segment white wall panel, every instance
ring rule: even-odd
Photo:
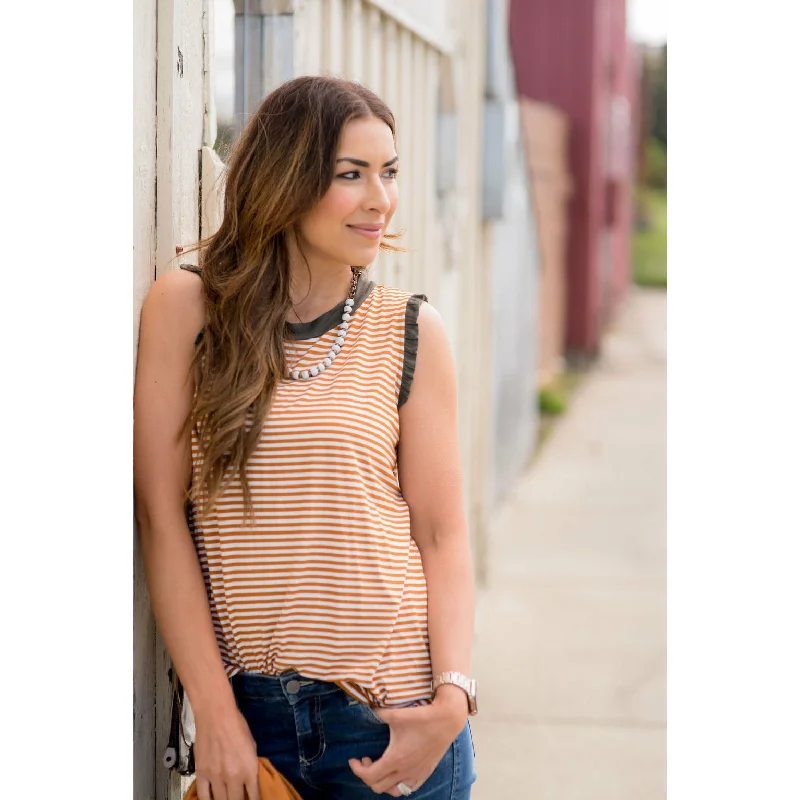
[[[134,0],[133,50],[134,54],[133,117],[133,255],[134,344],[133,363],[135,369],[141,307],[145,296],[154,278],[156,238],[156,0]],[[154,796],[157,765],[153,741],[155,726],[155,624],[151,612],[144,572],[140,543],[134,524],[133,576],[133,797],[148,800]]]
[[[204,140],[214,141],[216,123],[212,97],[213,49],[210,0],[135,0],[134,11],[134,305],[135,339],[138,343],[138,328],[142,301],[156,275],[176,267],[179,260],[197,262],[197,254],[176,258],[176,247],[195,244],[199,236],[200,152]],[[134,797],[138,800],[177,800],[186,788],[186,782],[164,769],[160,761],[168,737],[171,691],[169,658],[155,628],[146,588],[141,551],[137,535],[134,550]]]
[[[326,0],[323,4],[324,17],[323,30],[323,46],[322,71],[327,74],[336,75],[342,75],[345,67],[344,46],[344,0]]]

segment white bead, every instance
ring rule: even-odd
[[[349,323],[345,322],[344,322],[340,324],[340,332],[345,334],[349,327]]]
[[[324,363],[320,363],[315,369],[317,369],[318,373],[321,373],[325,371],[327,367]]]
[[[342,320],[346,322],[350,320],[351,319],[351,315],[348,313],[344,313],[342,317]]]
[[[316,377],[318,373],[318,367],[314,366],[316,367],[312,367],[309,371],[312,377]]]
[[[336,338],[335,343],[340,346],[344,344],[345,338],[344,336],[340,336]]]
[[[345,302],[345,305],[348,306],[352,306],[354,303],[354,299],[350,298],[347,298]]]
[[[295,370],[291,372],[291,375],[292,379],[297,380],[299,379],[299,375],[300,375],[299,371]]]
[[[331,348],[332,351],[336,354],[340,353],[341,348],[338,344],[334,344]]]
[[[331,365],[332,361],[333,360],[329,357],[325,357],[327,358],[323,359],[322,365],[327,368]]]
[[[303,370],[300,374],[302,379],[308,379],[309,376],[309,372],[307,370]]]
[[[336,359],[337,353],[332,349],[327,353],[327,358],[332,361]]]

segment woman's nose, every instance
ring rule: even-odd
[[[367,205],[370,210],[375,210],[384,215],[390,209],[391,203],[388,192],[381,179],[378,178],[370,182],[366,200]]]

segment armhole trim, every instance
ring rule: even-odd
[[[414,294],[409,297],[407,302],[405,316],[404,353],[403,367],[398,402],[398,410],[408,399],[415,371],[418,348],[418,317],[421,303],[429,301],[425,294]]]
[[[195,265],[189,264],[180,264],[179,267],[180,269],[191,272],[197,275],[202,278],[202,271],[200,267]],[[204,333],[204,329],[205,328],[201,329],[196,338],[194,344],[195,348],[199,345],[203,338]]]

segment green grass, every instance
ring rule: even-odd
[[[636,284],[643,286],[667,287],[667,193],[663,190],[648,188],[643,190],[650,223],[648,229],[634,232],[633,251],[633,279]]]
[[[585,371],[569,367],[566,371],[557,376],[551,384],[540,389],[538,398],[540,414],[539,423],[539,432],[536,450],[532,458],[536,458],[551,435],[559,418],[563,416],[568,410],[572,396],[585,375]]]
[[[566,409],[568,400],[566,394],[562,389],[551,387],[543,387],[539,393],[539,407],[540,413],[553,416],[561,415]]]

